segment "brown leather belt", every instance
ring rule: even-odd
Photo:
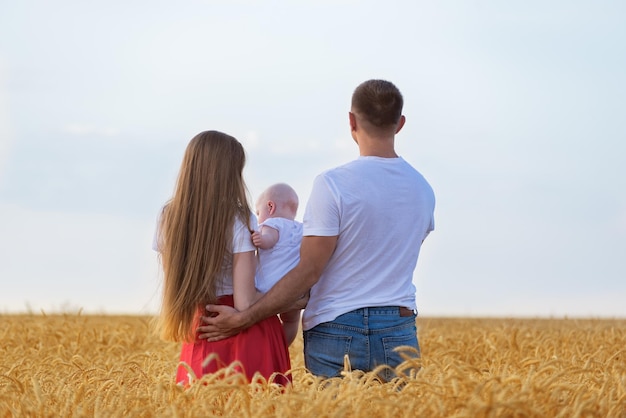
[[[405,307],[399,307],[399,313],[400,317],[407,317],[412,316],[415,314],[414,311]]]

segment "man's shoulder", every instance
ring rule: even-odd
[[[352,167],[359,161],[357,160],[353,160],[348,162],[347,162],[331,168],[329,168],[325,170],[320,173],[320,176],[332,175],[332,174],[343,171]]]
[[[359,169],[363,165],[363,161],[359,159],[356,159],[345,163],[325,170],[320,173],[317,177],[326,178],[331,178],[345,175]]]
[[[365,171],[369,173],[372,169],[388,167],[396,167],[395,170],[400,170],[401,172],[405,172],[413,174],[420,174],[414,166],[401,157],[392,158],[372,157],[361,157],[356,159],[335,167],[326,170],[320,173],[318,177],[329,178]]]

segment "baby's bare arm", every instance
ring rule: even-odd
[[[252,240],[255,246],[261,249],[269,249],[273,247],[277,242],[279,237],[279,233],[276,229],[266,226],[261,226],[260,230],[252,232]]]

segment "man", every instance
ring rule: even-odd
[[[349,120],[352,136],[361,153],[355,161],[321,173],[315,180],[304,216],[304,235],[301,246],[300,262],[255,304],[241,313],[224,306],[208,305],[207,309],[216,317],[203,317],[204,326],[198,328],[200,338],[218,340],[234,334],[269,316],[289,310],[298,299],[310,289],[310,297],[303,315],[305,367],[315,375],[326,377],[339,376],[344,367],[344,355],[348,356],[352,369],[369,371],[382,364],[394,367],[404,360],[395,347],[410,346],[414,348],[413,356],[420,356],[415,321],[416,316],[415,289],[412,280],[422,242],[434,227],[434,194],[429,184],[416,170],[396,154],[394,144],[395,136],[403,127],[406,118],[402,115],[403,98],[396,86],[385,80],[369,80],[358,86],[353,94]],[[392,370],[385,370],[383,378],[393,378]]]

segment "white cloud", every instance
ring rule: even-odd
[[[6,69],[4,64],[4,60],[0,56],[0,187],[2,187],[4,166],[8,158],[13,140],[13,133],[11,127],[11,123],[9,115],[8,93],[5,87],[5,76],[4,76]]]
[[[91,125],[85,124],[71,123],[64,126],[62,130],[65,133],[70,134],[76,136],[92,136],[111,137],[118,136],[120,132],[118,129],[111,127],[98,127]]]
[[[260,141],[258,132],[254,130],[250,130],[245,133],[241,138],[242,146],[248,151],[253,149],[257,149],[261,145],[261,141]]]
[[[622,233],[626,233],[626,206],[622,207],[621,212],[618,214],[616,222],[617,229],[621,231]]]
[[[0,276],[6,285],[0,294],[0,311],[5,311],[78,309],[83,308],[88,312],[115,312],[138,313],[155,310],[158,302],[158,264],[156,255],[151,249],[154,226],[154,219],[135,219],[103,214],[89,214],[43,211],[37,211],[14,205],[0,205],[0,251],[3,255],[3,261],[0,265]]]

